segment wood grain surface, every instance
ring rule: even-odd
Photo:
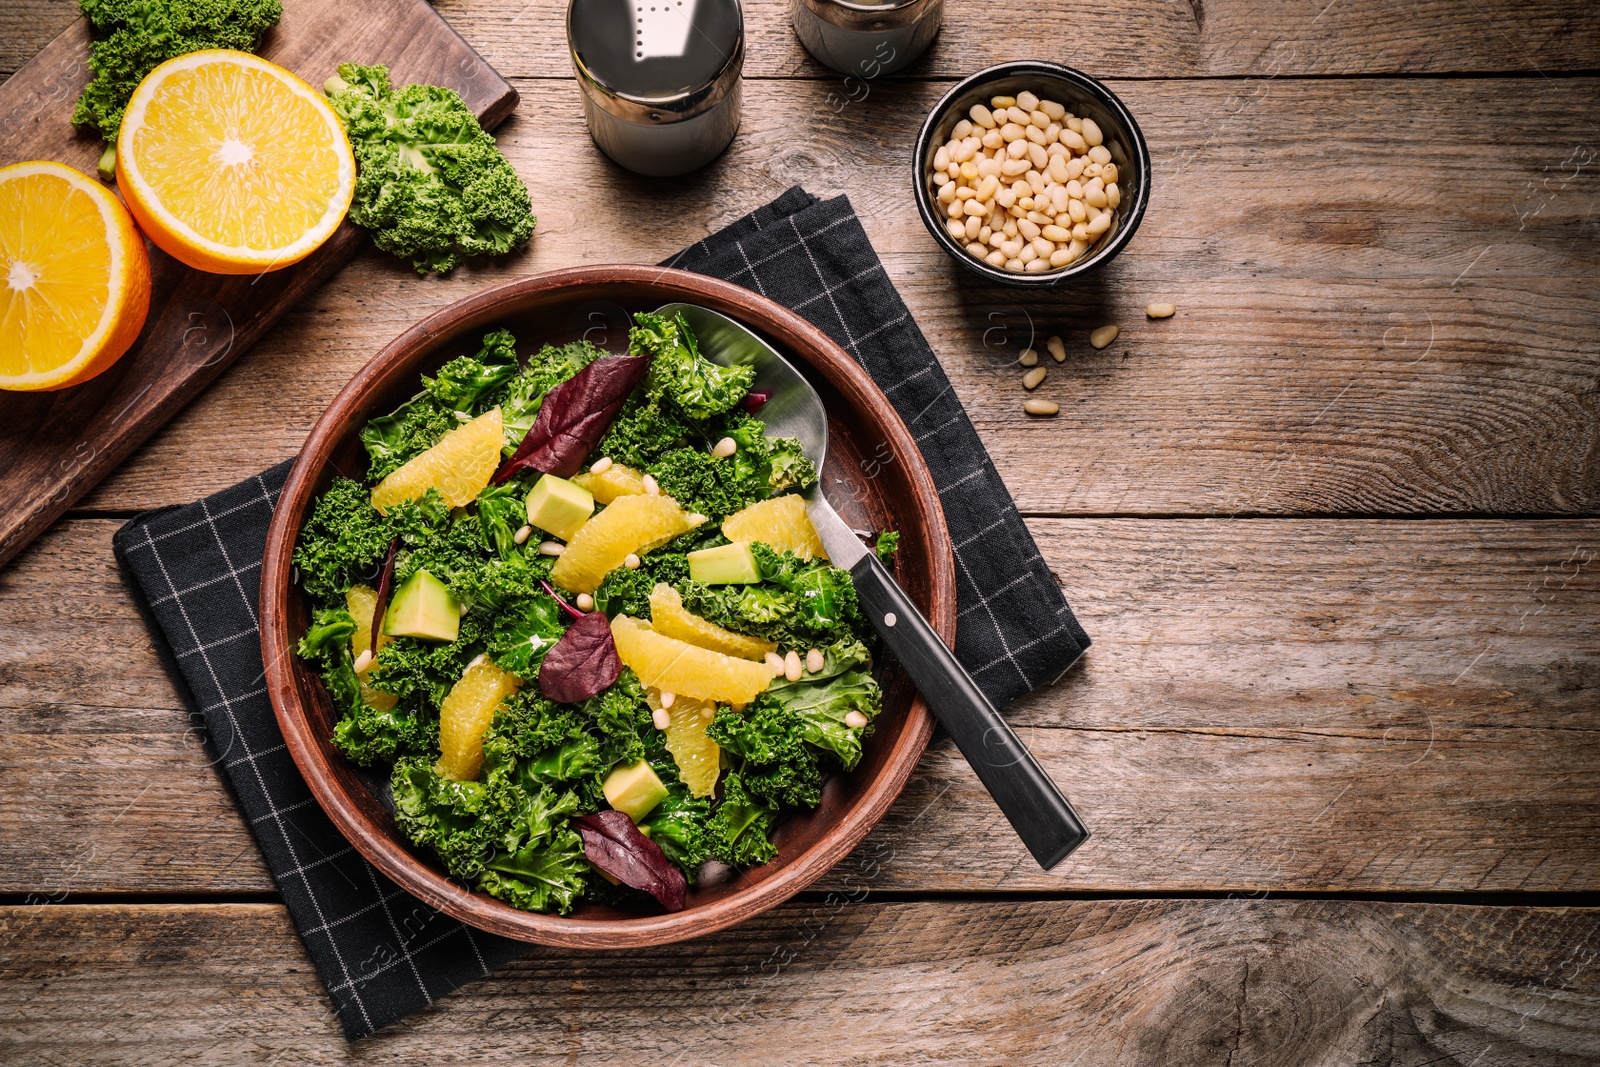
[[[926,56],[907,70],[908,77],[960,77],[989,64],[1018,59],[1046,59],[1066,63],[1099,76],[1138,77],[1337,75],[1592,70],[1600,47],[1600,14],[1592,5],[1556,0],[1419,0],[1401,6],[1385,0],[1142,0],[1112,5],[1062,5],[1051,0],[1026,0],[1007,7],[1005,23],[996,24],[993,9],[980,4],[947,3],[942,32]],[[435,6],[502,74],[515,77],[572,77],[564,36],[565,3],[520,0],[439,0]],[[807,56],[792,33],[784,0],[751,0],[743,5],[748,37],[744,70],[747,77],[839,79]],[[15,70],[76,15],[74,0],[8,0],[7,34],[0,37],[0,73]]]
[[[34,1064],[454,1062],[1179,1065],[1600,1066],[1596,934],[1600,890],[1600,182],[1600,6],[1574,0],[1133,0],[1110,6],[1027,0],[1002,10],[947,0],[944,33],[904,77],[849,84],[803,55],[779,0],[748,1],[743,126],[727,156],[701,174],[667,181],[633,178],[604,161],[588,142],[562,41],[560,0],[441,0],[435,7],[522,95],[497,137],[533,190],[540,231],[524,255],[425,280],[368,247],[262,336],[259,344],[0,575],[0,905],[0,1061]],[[879,829],[809,894],[757,920],[686,945],[621,954],[538,953],[362,1044],[347,1046],[249,836],[158,661],[110,560],[110,535],[133,510],[192,500],[293,455],[334,393],[384,344],[428,313],[499,280],[575,263],[655,262],[797,183],[820,195],[846,194],[974,420],[1096,646],[1064,682],[1007,710],[1096,833],[1055,875],[1035,869],[947,741],[936,741]],[[1107,79],[1139,118],[1155,158],[1152,206],[1131,248],[1089,284],[1041,299],[974,284],[926,236],[908,196],[910,146],[927,107],[956,79],[994,61],[1055,58]],[[73,0],[0,2],[0,73],[16,70],[75,17]],[[1050,421],[1022,418],[1017,352],[1058,331],[1071,353],[1040,389],[1063,407]],[[1123,334],[1100,353],[1087,347],[1089,329],[1115,320]],[[1143,318],[1154,299],[1178,304],[1173,320]]]
[[[293,266],[256,275],[216,275],[186,267],[151,245],[152,287],[149,316],[137,342],[114,366],[84,385],[49,393],[0,393],[0,567],[230,365],[287,310],[334,274],[365,240],[359,228],[346,221],[317,251]],[[337,6],[308,0],[288,0],[282,21],[262,42],[261,54],[318,85],[352,52],[389,65],[399,82],[428,81],[450,85],[491,129],[516,105],[516,92],[420,0],[387,0],[358,22],[345,18]],[[0,165],[31,159],[52,159],[93,174],[101,149],[100,138],[75,131],[70,120],[75,99],[86,78],[89,23],[78,19],[0,87]]]
[[[1049,514],[1600,514],[1600,285],[1600,170],[1565,160],[1600,157],[1600,138],[1586,116],[1600,114],[1600,79],[1561,79],[1530,97],[1523,79],[1348,81],[1114,83],[1144,124],[1156,161],[1152,204],[1136,241],[1108,268],[1069,293],[1039,297],[979,284],[941,253],[915,216],[906,163],[916,124],[942,87],[898,81],[834,118],[816,82],[751,83],[741,133],[723,163],[677,183],[635,179],[606,162],[589,146],[570,81],[518,82],[524,104],[500,131],[501,144],[534,183],[540,230],[524,256],[426,281],[371,249],[295,311],[238,367],[84,502],[91,509],[119,510],[190,501],[293,455],[338,388],[386,342],[424,314],[505,278],[580,262],[656,262],[798,182],[819,195],[847,194],[1025,512]],[[1059,331],[1072,353],[1039,390],[1065,408],[1053,422],[1024,419],[1017,353]],[[1509,168],[1485,186],[1485,126],[1507,131]],[[1379,137],[1323,118],[1353,105],[1360,113],[1398,115]],[[1087,345],[1089,329],[1114,320],[1124,333],[1100,353]],[[1142,308],[1155,299],[1178,304],[1175,319],[1147,321]],[[794,110],[818,118],[804,139],[795,137]],[[559,186],[539,164],[553,157],[564,161]]]
[[[544,949],[352,1049],[340,1034],[283,910],[275,906],[72,906],[0,910],[0,937],[10,938],[0,969],[0,1053],[13,1063],[82,1065],[430,1063],[640,1063],[690,1065],[836,1063],[867,1065],[1073,1064],[1082,1067],[1143,1064],[1482,1064],[1572,1067],[1600,1060],[1600,969],[1594,967],[1600,916],[1595,910],[1441,906],[1325,901],[1167,901],[876,903],[834,894],[785,905],[745,925],[687,944],[617,953],[573,953]]]
[[[1586,638],[1600,590],[1600,522],[1033,520],[1042,549],[1097,644],[1064,683],[1014,704],[1008,715],[1096,832],[1070,863],[1049,874],[1037,870],[948,741],[937,742],[882,825],[821,885],[903,891],[1043,890],[1261,892],[1288,890],[1449,891],[1600,891],[1593,841],[1600,832],[1599,646]],[[75,520],[50,533],[0,576],[0,754],[0,849],[0,894],[60,885],[78,893],[270,891],[271,882],[121,589],[107,546],[117,521]]]

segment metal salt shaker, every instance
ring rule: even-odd
[[[714,159],[729,145],[739,126],[744,33],[740,0],[570,0],[567,15],[568,40],[591,137],[607,156],[626,169],[650,176],[673,176],[693,171]]]
[[[920,56],[938,33],[942,22],[943,0],[888,0],[878,3],[837,0],[790,0],[791,19],[797,36],[815,59],[838,72],[867,80],[899,70]]]

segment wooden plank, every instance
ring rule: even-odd
[[[1065,9],[1047,0],[1027,0],[1009,8],[1003,25],[978,5],[947,4],[943,31],[928,54],[908,71],[910,77],[959,77],[997,61],[1044,58],[1064,62],[1103,77],[1487,72],[1591,69],[1600,44],[1600,21],[1593,7],[1578,0],[1415,0],[1398,9],[1379,0],[1194,0],[1186,3],[1141,2]],[[437,9],[502,72],[521,77],[571,77],[571,66],[565,52],[564,4],[535,4],[522,0],[441,0]],[[807,57],[792,32],[785,3],[745,4],[747,38],[746,77],[837,77]],[[0,12],[0,73],[16,69],[76,14],[73,0],[11,0]]]
[[[364,242],[362,230],[347,221],[315,253],[291,267],[255,275],[219,275],[191,269],[152,247],[150,311],[142,335],[114,367],[85,384],[57,392],[0,394],[0,421],[7,429],[0,443],[0,566],[125,458],[239,356],[287,310],[333,274]],[[337,7],[308,0],[289,0],[282,23],[265,37],[261,54],[317,83],[334,70],[345,47],[384,57],[401,79],[436,81],[460,90],[468,105],[491,129],[515,107],[518,94],[420,0],[405,0],[370,8],[363,19],[353,20]],[[79,19],[0,88],[0,113],[9,117],[0,134],[0,161],[53,158],[92,173],[100,151],[99,138],[75,133],[69,117],[87,59],[88,21]]]
[[[948,741],[936,744],[883,824],[823,885],[909,891],[1063,890],[1128,891],[1591,891],[1599,887],[1600,728],[1592,716],[1600,659],[1591,631],[1600,576],[1600,522],[1034,520],[1041,548],[1096,642],[1083,665],[1059,685],[1016,704],[1009,714],[1049,771],[1063,783],[1096,835],[1060,869],[1047,875],[1032,864]],[[114,571],[108,544],[116,522],[73,519],[45,537],[0,578],[0,780],[16,784],[0,793],[0,893],[235,892],[271,889],[248,835],[204,757]]]
[[[1081,1067],[1239,1063],[1527,1064],[1561,1067],[1600,1063],[1600,969],[1594,966],[1600,914],[1593,910],[1472,907],[1358,902],[1225,900],[879,904],[838,896],[781,907],[740,927],[684,944],[614,954],[541,950],[355,1047],[346,1044],[282,909],[271,905],[63,906],[0,910],[8,939],[0,973],[0,1047],[12,1062],[132,1065],[253,1061],[314,1065],[371,1062],[375,1057],[440,1064],[605,1062],[615,1064],[1075,1064]]]
[[[333,394],[381,345],[425,314],[501,279],[583,262],[656,261],[798,182],[825,196],[847,192],[1024,510],[1047,514],[1594,513],[1600,509],[1600,291],[1594,286],[1596,170],[1570,161],[1600,100],[1600,78],[1551,83],[1418,81],[1119,84],[1146,122],[1159,161],[1155,201],[1131,249],[1110,268],[1068,293],[1039,297],[976,284],[933,245],[904,194],[909,133],[936,86],[901,85],[802,142],[794,138],[793,113],[821,103],[811,82],[752,85],[743,130],[728,158],[700,176],[666,184],[635,179],[602,162],[586,139],[570,84],[519,82],[528,103],[505,126],[501,143],[534,185],[541,230],[525,256],[424,281],[370,249],[267,336],[254,353],[103,485],[85,506],[125,510],[191,500],[292,455]],[[1027,337],[1065,331],[1073,356],[1041,388],[1065,408],[1054,421],[1024,420],[1014,358]],[[1372,136],[1324,120],[1347,109],[1418,115]],[[1125,327],[1119,342],[1097,354],[1085,342],[1089,329],[1111,320]],[[1157,298],[1180,305],[1176,319],[1150,323],[1141,309]],[[1506,129],[1511,146],[1485,141],[1484,128]],[[557,186],[544,162],[563,160]],[[1486,187],[1486,167],[1503,177]]]

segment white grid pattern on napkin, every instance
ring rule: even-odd
[[[118,552],[165,637],[191,703],[203,717],[211,756],[227,777],[349,1036],[360,1037],[433,1002],[438,997],[527,949],[475,931],[417,902],[376,870],[339,835],[313,799],[283,743],[266,692],[256,624],[260,566],[266,530],[286,465],[195,504],[134,519],[118,536]],[[495,942],[491,965],[480,942]]]

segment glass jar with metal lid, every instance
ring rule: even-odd
[[[813,57],[835,71],[867,80],[899,70],[921,56],[937,34],[942,22],[943,0],[886,0],[882,2],[839,0],[790,0],[791,19],[797,36]]]
[[[738,129],[744,37],[740,0],[571,0],[567,14],[568,40],[591,136],[608,157],[629,170],[652,176],[681,175],[705,165],[725,150]]]

